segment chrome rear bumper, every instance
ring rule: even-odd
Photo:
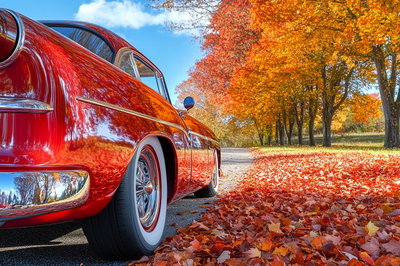
[[[6,221],[49,213],[77,207],[83,204],[89,198],[89,174],[85,171],[75,170],[69,171],[52,171],[30,172],[0,172],[0,226]]]

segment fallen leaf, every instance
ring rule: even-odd
[[[195,239],[191,242],[190,243],[193,250],[200,250],[201,248],[200,242],[196,239]]]
[[[261,252],[256,248],[251,248],[251,249],[243,253],[245,254],[249,257],[251,258],[260,257],[261,257]]]
[[[280,223],[274,223],[272,222],[269,226],[268,224],[268,228],[270,232],[279,233],[283,234],[281,233],[283,233],[280,228]]]
[[[369,223],[365,226],[365,230],[367,231],[369,236],[375,236],[376,233],[379,229],[380,228],[376,226],[371,222],[373,221],[369,221]]]
[[[285,247],[281,246],[281,247],[275,249],[272,254],[275,255],[280,255],[284,257],[288,252],[289,249]]]
[[[230,256],[231,252],[226,250],[224,250],[218,258],[217,261],[217,263],[223,263],[228,259],[230,259]]]
[[[315,238],[314,236],[310,243],[312,246],[313,247],[318,250],[320,250],[322,247],[322,242],[319,236],[315,236]]]
[[[379,243],[375,244],[377,243],[368,242],[367,243],[361,246],[361,248],[367,251],[368,251],[368,253],[374,256],[379,257],[380,252]]]
[[[395,255],[399,255],[400,247],[400,241],[390,240],[388,243],[384,244],[381,245],[385,248],[385,250],[388,252],[394,253]]]
[[[374,265],[375,264],[373,259],[365,252],[361,252],[360,255],[363,260],[368,264],[370,265]]]

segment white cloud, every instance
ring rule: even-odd
[[[138,29],[145,26],[158,25],[164,25],[167,20],[175,23],[190,19],[190,15],[176,12],[165,12],[156,14],[152,14],[144,11],[144,7],[140,3],[136,3],[129,0],[117,1],[96,0],[92,0],[92,2],[80,5],[78,12],[75,16],[76,20],[91,22],[97,24],[110,28],[115,28],[120,27]],[[177,34],[183,33],[187,35],[191,33],[187,31],[182,32],[173,32]]]

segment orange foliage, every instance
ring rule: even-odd
[[[178,229],[178,234],[165,240],[156,251],[156,255],[146,262],[146,265],[254,265],[344,265],[400,265],[399,253],[400,249],[400,172],[398,168],[399,155],[374,155],[366,152],[350,153],[309,152],[263,152],[253,149],[253,154],[256,158],[249,173],[238,188],[232,191],[215,203],[198,221],[187,227]],[[134,262],[130,264],[145,265],[139,262]]]
[[[230,79],[235,68],[242,65],[253,45],[259,38],[259,32],[251,28],[249,11],[251,7],[249,0],[222,0],[218,6],[217,11],[212,14],[208,28],[210,33],[204,36],[204,41],[202,47],[205,53],[205,57],[196,63],[195,67],[189,71],[190,81],[200,90],[206,91],[215,95],[215,100],[218,101],[226,100],[225,96],[230,83]]]
[[[357,94],[353,95],[353,99],[351,101],[351,111],[353,114],[352,118],[355,123],[369,123],[371,119],[381,117],[382,113],[380,109],[381,102],[378,92],[373,94],[369,94],[365,95]]]

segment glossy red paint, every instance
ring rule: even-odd
[[[25,27],[25,42],[22,52],[12,64],[0,70],[0,97],[34,99],[50,104],[55,110],[44,114],[30,113],[0,113],[0,172],[19,171],[64,170],[83,169],[90,174],[90,190],[89,199],[81,206],[71,209],[6,222],[1,228],[37,225],[60,222],[88,217],[97,214],[106,206],[114,194],[139,143],[148,136],[157,136],[166,140],[171,149],[170,153],[164,155],[175,163],[169,167],[174,170],[168,177],[173,185],[169,189],[169,203],[208,185],[211,177],[213,151],[220,146],[206,138],[216,140],[215,135],[207,128],[188,115],[183,121],[170,103],[159,94],[115,66],[93,54],[78,44],[40,23],[20,15]],[[92,24],[80,23],[80,25],[93,29],[108,39],[116,51],[124,47],[130,47],[137,55],[143,56],[128,43],[110,31]],[[77,100],[78,96],[114,105],[158,119],[167,123],[162,123],[109,108]],[[202,136],[194,135],[189,139],[189,130]]]

